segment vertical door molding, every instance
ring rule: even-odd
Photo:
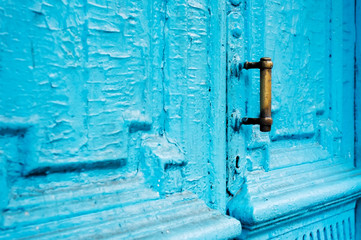
[[[207,60],[209,67],[210,89],[209,87],[210,97],[210,117],[208,121],[210,132],[210,142],[209,146],[210,160],[210,168],[209,183],[211,187],[210,201],[214,207],[224,213],[226,212],[226,31],[225,27],[226,21],[226,5],[225,1],[208,1],[210,13],[209,28],[210,35],[209,36],[208,51],[209,56]]]

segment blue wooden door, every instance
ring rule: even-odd
[[[355,237],[355,203],[361,189],[361,174],[354,166],[353,126],[354,42],[354,2],[338,0],[293,0],[289,1],[227,0],[218,1],[198,0],[127,0],[94,0],[80,1],[36,0],[23,2],[2,0],[0,7],[0,239],[26,238],[47,239],[51,237],[93,239],[103,237],[122,239],[152,237],[185,237],[222,238],[238,236],[242,238],[330,239],[334,236]],[[271,133],[261,133],[258,126],[239,126],[242,117],[259,117],[259,70],[241,71],[238,66],[246,61],[257,61],[262,57],[272,57],[273,63],[272,117],[274,122]],[[226,211],[243,223],[242,237],[239,221],[223,215]]]
[[[223,2],[212,1],[118,0],[89,0],[81,1],[35,0],[23,2],[2,0],[0,6],[0,239],[32,238],[37,239],[59,238],[64,239],[82,238],[87,239],[110,238],[115,239],[174,238],[225,238],[239,235],[242,229],[239,221],[224,215],[226,205],[225,162],[225,90],[225,62],[223,44],[225,24],[223,20]]]
[[[227,94],[228,144],[227,187],[230,214],[241,220],[245,229],[244,236],[258,238],[279,237],[285,239],[323,235],[346,234],[350,239],[354,234],[354,222],[355,188],[359,189],[360,180],[353,167],[354,157],[354,1],[329,0],[317,1],[273,1],[235,1],[229,1],[227,8]],[[273,123],[271,133],[262,133],[257,125],[240,125],[240,120],[244,117],[259,117],[260,72],[256,70],[241,70],[238,66],[246,61],[258,61],[262,57],[271,57],[273,61],[272,78],[272,113]],[[316,212],[330,205],[328,212],[318,213],[324,220],[316,219],[316,215],[298,221],[293,216],[302,216],[303,212]],[[332,207],[335,201],[344,202],[343,210],[335,211]],[[353,174],[357,175],[353,183],[347,181]],[[345,199],[354,199],[351,205]]]

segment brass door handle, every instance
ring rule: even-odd
[[[260,125],[260,132],[267,132],[271,131],[271,126],[273,122],[271,115],[271,95],[272,71],[273,63],[269,57],[262,57],[259,62],[245,62],[243,68],[247,70],[256,68],[260,70],[260,118],[250,118],[246,117],[242,119],[242,124],[248,125],[252,125],[256,124]]]

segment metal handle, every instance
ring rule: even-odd
[[[247,70],[256,68],[260,70],[260,118],[248,118],[246,117],[242,119],[242,124],[248,125],[252,125],[256,124],[260,125],[260,132],[267,132],[271,131],[271,126],[273,122],[271,115],[271,92],[272,74],[272,70],[273,64],[270,57],[262,57],[259,62],[245,62],[243,68]]]

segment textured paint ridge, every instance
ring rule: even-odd
[[[155,189],[162,194],[168,193],[181,192],[183,189],[183,183],[184,173],[183,168],[187,163],[184,154],[177,144],[176,144],[164,136],[155,136],[145,135],[142,139],[141,171],[145,174],[147,181],[153,189]]]
[[[145,186],[142,174],[135,177],[129,176],[124,179],[124,175],[117,172],[101,171],[82,173],[73,173],[58,175],[30,178],[27,185],[16,185],[12,192],[13,196],[6,212],[2,214],[2,221],[0,239],[22,239],[26,238],[43,239],[55,238],[60,239],[74,239],[75,235],[78,239],[138,239],[143,238],[191,239],[195,237],[205,239],[227,239],[240,235],[242,229],[239,221],[224,215],[215,210],[211,209],[193,193],[185,192],[160,197],[158,193]],[[22,195],[17,195],[17,190],[22,190]],[[22,207],[23,211],[19,211],[18,206]],[[17,228],[13,226],[22,226]]]

